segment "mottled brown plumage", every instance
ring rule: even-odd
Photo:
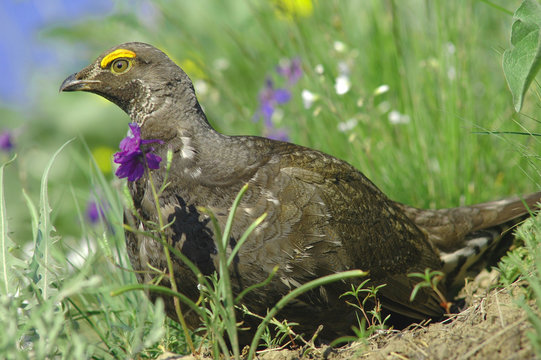
[[[411,319],[439,318],[444,312],[433,290],[423,289],[413,303],[408,300],[416,281],[406,275],[410,273],[444,269],[449,275],[442,287],[459,284],[465,274],[464,261],[479,264],[476,254],[496,246],[503,225],[527,213],[520,200],[516,199],[458,208],[432,211],[416,209],[390,200],[365,176],[345,162],[318,151],[288,143],[250,136],[225,136],[211,128],[197,100],[189,77],[163,53],[150,45],[139,43],[126,43],[106,51],[91,65],[66,79],[61,87],[62,91],[84,90],[98,94],[117,104],[142,128],[142,138],[163,140],[163,145],[153,144],[157,154],[164,158],[169,147],[174,152],[169,185],[160,198],[160,209],[167,222],[175,221],[166,231],[169,242],[192,260],[208,276],[218,267],[212,227],[207,216],[200,213],[198,207],[203,206],[213,211],[222,227],[235,197],[243,185],[248,183],[249,187],[239,207],[232,231],[233,244],[255,219],[265,212],[269,215],[243,246],[230,270],[236,292],[266,279],[276,264],[280,268],[270,284],[247,295],[243,301],[254,312],[262,314],[287,292],[312,279],[348,269],[368,270],[373,284],[387,284],[378,294],[386,310]],[[304,295],[282,311],[279,316],[301,324],[300,331],[312,332],[322,323],[327,338],[347,333],[356,321],[353,308],[338,297],[350,288],[350,282],[337,282]],[[147,264],[160,269],[166,268],[162,246],[153,239],[127,232],[126,237],[127,250],[134,269],[141,271],[148,270]],[[157,215],[147,175],[129,184],[135,206],[143,219],[157,222]],[[194,300],[199,294],[195,277],[180,260],[174,258],[178,287]],[[159,187],[164,179],[164,169],[151,171],[155,182]],[[129,68],[118,73],[116,59],[129,62]],[[530,208],[540,199],[540,192],[526,198]],[[189,324],[196,328],[200,321],[192,314],[187,315]],[[140,282],[150,281],[152,275],[142,272],[137,275]],[[175,318],[171,300],[165,299],[168,313]],[[136,227],[143,226],[128,213],[126,219]]]

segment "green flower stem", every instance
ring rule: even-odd
[[[218,291],[219,297],[225,299],[224,310],[223,314],[224,318],[224,322],[231,344],[235,359],[240,359],[240,355],[236,323],[235,310],[227,261],[226,251],[229,239],[230,232],[234,215],[240,199],[247,186],[245,185],[241,190],[237,196],[229,214],[223,233],[221,231],[217,220],[212,212],[205,208],[200,209],[210,217],[218,239],[216,242],[219,260],[219,287]]]
[[[227,261],[227,266],[229,267],[233,261],[240,248],[244,243],[247,239],[250,234],[254,231],[256,227],[260,225],[266,217],[268,213],[264,213],[253,222],[246,230],[238,241],[234,248],[233,249]]]
[[[160,229],[160,236],[163,246],[169,272],[169,278],[172,290],[176,293],[178,293],[177,285],[175,280],[174,269],[170,254],[166,237],[164,231]],[[193,354],[195,354],[196,350],[194,345],[181,309],[179,301],[179,296],[174,296],[173,299],[175,309],[177,316],[185,334],[186,340]],[[145,158],[145,164],[156,208],[158,216],[159,228],[163,229],[164,224],[162,214],[159,205],[159,200],[153,180],[151,172],[146,161],[146,156]]]
[[[241,199],[248,188],[248,184],[245,184],[241,189],[237,195],[233,203],[230,211],[228,217],[227,221],[224,228],[222,239],[222,245],[224,249],[224,251],[227,247],[229,240],[229,236],[225,236],[230,234],[235,214]]]

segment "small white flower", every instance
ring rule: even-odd
[[[357,119],[353,118],[352,118],[348,120],[347,121],[338,123],[337,127],[340,132],[344,132],[348,131],[352,129],[356,126],[358,122]]]
[[[437,158],[430,158],[428,162],[428,166],[430,170],[436,173],[439,173],[441,170],[440,164]]]
[[[396,124],[400,122],[400,118],[401,116],[400,112],[394,110],[390,112],[388,116],[389,121],[393,124]]]
[[[344,43],[340,41],[335,41],[333,45],[336,52],[341,53],[345,51],[346,47]]]
[[[205,95],[208,91],[209,88],[207,82],[203,80],[199,79],[196,79],[193,84],[196,91],[199,95]]]
[[[456,68],[454,66],[450,66],[447,71],[447,75],[448,79],[452,81],[456,79]]]
[[[455,45],[451,42],[447,42],[445,45],[446,50],[449,55],[453,55],[456,51],[456,49]]]
[[[271,120],[274,125],[278,125],[281,124],[285,114],[284,110],[281,108],[275,108],[273,113],[271,117]]]
[[[8,293],[7,295],[8,299],[15,299],[19,297],[20,295],[20,290],[17,288],[15,291],[15,293]],[[23,302],[26,301],[25,299]]]
[[[391,103],[390,105],[389,101],[384,101],[380,103],[377,106],[378,111],[383,114],[387,113],[390,109],[391,107]]]
[[[340,75],[349,75],[350,73],[350,67],[348,63],[344,61],[340,61],[338,64],[338,71]]]
[[[374,95],[377,96],[385,93],[389,91],[390,88],[389,85],[384,84],[382,85],[381,85],[374,90]]]
[[[85,262],[91,255],[91,254],[95,253],[95,249],[92,243],[89,243],[83,240],[76,249],[72,251],[67,254],[68,263],[72,265],[76,269],[81,268]]]
[[[336,78],[335,86],[335,90],[338,95],[343,95],[347,93],[350,89],[351,87],[351,83],[348,76],[344,75],[341,75]]]
[[[393,124],[405,124],[410,122],[410,118],[409,115],[402,114],[399,112],[395,110],[394,110],[389,113],[388,118],[390,123]]]
[[[318,75],[322,75],[324,72],[324,68],[322,64],[317,64],[314,69],[315,71]]]
[[[214,68],[215,68],[220,71],[227,70],[225,69],[229,68],[230,64],[229,60],[225,58],[219,58],[215,60],[214,60],[213,64]]]
[[[318,96],[308,90],[304,89],[303,89],[301,93],[301,95],[303,103],[305,109],[309,109],[318,98]]]

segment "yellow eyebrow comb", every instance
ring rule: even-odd
[[[136,55],[133,51],[125,49],[116,49],[104,57],[101,62],[101,68],[105,68],[114,60],[118,58],[124,57],[125,58],[134,58],[137,56]]]

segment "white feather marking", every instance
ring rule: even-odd
[[[280,202],[273,193],[267,190],[263,190],[265,191],[262,191],[262,195],[266,197],[267,201],[271,202],[276,206],[280,205]]]
[[[461,269],[458,276],[455,277],[459,279],[466,270],[484,253],[494,239],[494,236],[481,236],[481,237],[470,239],[466,242],[465,246],[451,253],[440,252],[440,258],[443,262],[443,273],[449,273],[456,267],[458,263],[464,259],[466,259],[462,265],[461,263]]]
[[[181,157],[185,159],[192,159],[194,156],[196,151],[194,150],[196,149],[191,146],[191,139],[188,137],[181,137],[181,138],[183,145],[181,152]]]
[[[190,174],[193,178],[196,178],[200,176],[202,172],[202,169],[200,167],[196,167]]]

